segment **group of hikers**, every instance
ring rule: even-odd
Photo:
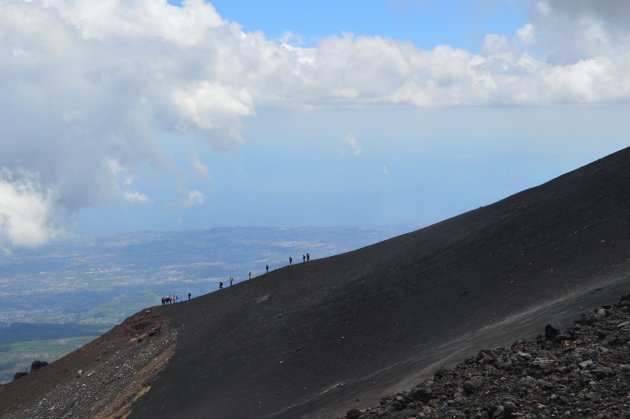
[[[229,286],[231,287],[233,284],[233,278],[234,277],[230,276],[229,281]],[[222,283],[224,282],[219,282],[219,289],[223,289],[224,284]],[[249,274],[251,280],[251,271]]]
[[[178,295],[169,295],[161,298],[161,301],[162,305],[173,304],[179,301],[179,299]],[[188,300],[190,300],[192,296],[192,292],[188,292]]]
[[[172,304],[178,301],[178,296],[176,295],[168,295],[161,298],[162,305]]]
[[[303,255],[303,263],[305,262],[309,262],[310,260],[310,254],[308,253],[304,254]],[[289,257],[289,265],[292,265],[293,259],[292,257]],[[267,273],[268,271],[268,265],[267,267]]]
[[[161,298],[162,305],[172,304],[178,302],[179,300],[177,295],[169,295]],[[303,263],[310,262],[310,255],[311,254],[307,253],[302,255]],[[221,280],[219,283],[219,290],[222,290],[224,288],[224,284]],[[233,284],[234,279],[230,275],[229,283],[230,288]],[[269,265],[265,265],[265,274],[269,273]],[[289,265],[292,265],[293,261],[293,257],[289,257]],[[252,273],[251,270],[248,274],[248,278],[252,280]],[[192,292],[188,292],[188,300],[190,300],[192,296]]]

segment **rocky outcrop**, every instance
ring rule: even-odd
[[[627,412],[630,399],[630,293],[622,297],[616,306],[605,306],[585,314],[571,327],[563,331],[551,325],[545,326],[545,334],[532,341],[517,341],[509,348],[487,349],[453,366],[441,368],[433,377],[411,390],[382,399],[379,407],[349,411],[347,417],[358,419],[423,417],[432,418],[517,418],[552,417],[619,417],[620,412]]]
[[[130,317],[104,335],[72,353],[50,364],[38,360],[33,362],[30,373],[18,373],[14,381],[0,389],[0,418],[15,419],[84,418],[99,419],[125,417],[129,415],[132,403],[147,394],[151,388],[150,383],[161,371],[172,356],[175,349],[176,332],[163,323],[163,319],[156,311],[145,310]]]
[[[33,371],[41,368],[48,365],[48,362],[44,361],[36,360],[32,362],[31,367],[31,372]]]

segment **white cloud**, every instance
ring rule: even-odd
[[[135,177],[128,172],[117,160],[111,159],[107,161],[107,166],[110,172],[114,190],[117,190],[118,192],[126,201],[134,203],[144,203],[149,202],[149,198],[144,194],[134,189],[134,185]]]
[[[149,201],[148,197],[145,195],[137,191],[132,190],[128,190],[123,193],[123,195],[126,200],[130,202],[139,203],[145,203]]]
[[[362,151],[360,144],[358,142],[351,133],[348,133],[346,137],[346,141],[352,149],[355,155],[360,155]]]
[[[517,31],[517,36],[520,41],[526,44],[531,44],[535,39],[535,31],[533,25],[528,23]]]
[[[43,244],[61,232],[60,228],[54,227],[51,190],[42,190],[29,174],[24,174],[19,178],[15,178],[6,168],[0,175],[0,243],[4,245],[12,245],[34,247]]]
[[[193,151],[189,155],[189,159],[192,168],[196,176],[203,179],[211,180],[211,175],[208,167],[200,161],[199,157],[197,153]]]
[[[383,169],[382,167],[383,173],[385,175],[389,175],[390,172],[388,167],[387,165],[383,165]]]
[[[22,196],[27,202],[43,204],[27,218],[33,222],[23,228],[41,232],[34,241],[20,241],[14,227],[26,223],[5,215],[0,234],[16,242],[39,243],[53,236],[46,223],[58,213],[72,213],[112,198],[143,202],[149,199],[133,187],[139,167],[181,173],[154,135],[159,131],[204,137],[211,148],[228,149],[241,141],[242,119],[254,116],[258,107],[388,106],[397,105],[421,107],[586,104],[626,103],[630,98],[630,3],[610,0],[593,1],[549,0],[531,1],[531,20],[514,34],[488,34],[481,54],[441,45],[427,51],[407,42],[376,36],[345,35],[325,37],[313,48],[301,47],[295,35],[271,41],[261,33],[244,33],[239,24],[223,20],[212,6],[201,0],[186,1],[182,7],[170,6],[166,1],[80,0],[0,1],[0,125],[3,129],[0,165],[12,173],[29,172],[41,183],[28,194],[20,178],[3,179],[4,195]],[[202,177],[205,167],[198,159],[192,170]],[[350,135],[347,140],[358,156],[360,147]],[[112,160],[120,167],[111,169]]]
[[[205,198],[203,194],[200,191],[196,190],[191,190],[187,192],[186,196],[181,202],[181,206],[184,207],[189,207],[195,205],[201,204],[204,202]]]

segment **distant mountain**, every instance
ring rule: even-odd
[[[96,412],[103,416],[194,418],[302,418],[339,417],[352,408],[378,404],[379,398],[410,387],[443,364],[483,348],[509,344],[516,339],[538,333],[547,322],[565,322],[585,309],[614,301],[630,289],[630,149],[626,149],[545,184],[415,232],[337,256],[316,259],[311,262],[285,266],[241,284],[179,304],[144,310],[77,352],[0,389],[0,415],[12,412],[15,417],[39,417],[54,411],[57,416],[91,416]]]

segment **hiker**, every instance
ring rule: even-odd
[[[289,260],[291,266],[293,260],[292,257],[289,257]]]
[[[233,282],[233,277],[230,277],[230,288],[232,286]]]
[[[188,300],[192,299],[191,298],[191,292],[188,292]]]
[[[306,262],[306,257],[307,256],[303,255],[303,263]]]
[[[269,271],[269,267],[270,266],[266,265],[266,273],[270,272]]]
[[[249,278],[251,281],[252,274],[251,270],[249,273]]]
[[[223,289],[223,282],[219,282],[219,288],[220,290]]]
[[[306,260],[307,262],[310,261],[310,255],[308,252],[306,255]]]

